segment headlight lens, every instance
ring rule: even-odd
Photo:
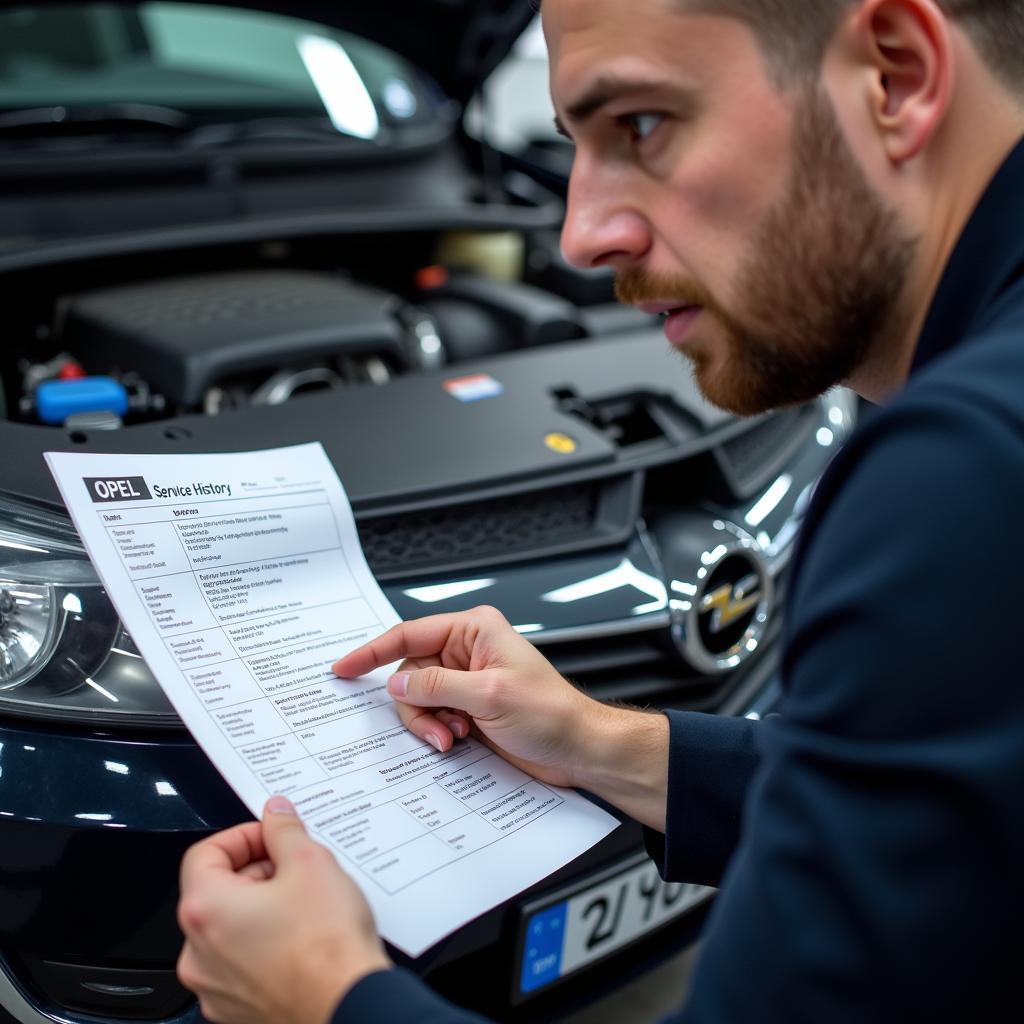
[[[50,588],[0,579],[0,690],[9,690],[31,679],[39,670],[52,650],[55,633],[55,617],[52,613]]]
[[[51,610],[51,596],[49,588],[0,580],[0,690],[10,689],[30,679],[52,649],[55,619]]]
[[[140,725],[179,725],[175,714],[120,622],[68,518],[10,499],[0,501],[0,712],[34,717],[71,719],[92,724],[111,722]]]

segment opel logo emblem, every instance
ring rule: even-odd
[[[711,673],[731,671],[755,653],[765,634],[772,606],[772,581],[758,544],[753,539],[737,530],[729,537],[729,542],[717,545],[701,559],[703,564],[698,574],[699,583],[687,617],[683,653],[696,668]]]
[[[736,583],[725,582],[710,593],[705,593],[701,601],[700,611],[702,615],[711,614],[706,626],[710,635],[718,636],[737,623],[747,624],[748,613],[757,606],[761,596],[761,579],[758,573],[752,572],[743,577]]]

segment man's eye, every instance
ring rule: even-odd
[[[656,113],[644,112],[625,116],[624,121],[640,141],[646,138],[663,122],[663,115]]]

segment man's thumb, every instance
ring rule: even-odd
[[[276,867],[282,866],[296,849],[311,841],[308,836],[304,825],[291,802],[285,797],[277,795],[270,798],[265,805],[262,823],[263,840],[269,857]]]

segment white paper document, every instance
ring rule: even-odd
[[[329,668],[335,660],[400,621],[366,564],[344,488],[319,443],[269,451],[202,455],[119,455],[47,453],[47,461],[95,567],[127,630],[182,719],[226,780],[257,817],[269,795],[287,794],[313,835],[330,848],[365,892],[385,939],[414,957],[463,924],[528,887],[591,847],[617,826],[615,819],[573,792],[550,787],[522,773],[473,739],[461,740],[444,756],[404,729],[384,685],[394,665],[354,681],[337,680]]]

